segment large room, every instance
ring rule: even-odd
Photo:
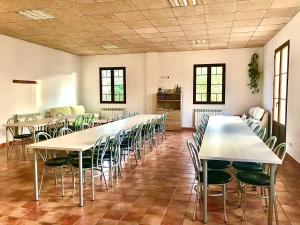
[[[300,86],[300,0],[0,0],[0,7],[0,121],[0,225],[56,224],[63,225],[188,225],[204,224],[300,225],[300,121],[300,95],[297,90]]]

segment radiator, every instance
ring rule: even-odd
[[[202,116],[206,114],[210,116],[217,115],[221,114],[222,113],[222,109],[212,109],[196,108],[198,109],[194,109],[194,125],[197,126],[200,124]]]
[[[101,119],[113,120],[125,115],[125,108],[101,108],[100,111],[100,115]]]

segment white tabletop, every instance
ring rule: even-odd
[[[234,116],[210,116],[209,120],[201,147],[199,155],[200,159],[213,160],[219,160],[238,161],[253,162],[275,164],[281,164],[282,162],[265,144],[245,123],[240,117]]]
[[[134,125],[147,122],[150,119],[157,118],[162,115],[153,114],[149,115],[143,114],[145,115],[139,115],[125,119],[124,119],[106,124],[92,128],[80,131],[67,135],[51,139],[37,143],[32,144],[27,146],[28,148],[37,149],[52,149],[56,150],[79,151],[83,151],[91,148],[94,144],[101,136],[105,135],[109,135],[110,137],[114,137],[120,129],[128,130],[131,129]]]

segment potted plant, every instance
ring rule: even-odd
[[[248,65],[248,73],[250,81],[250,83],[248,85],[252,91],[253,94],[259,92],[259,81],[261,76],[261,72],[259,70],[258,59],[259,57],[257,53],[253,54],[251,58],[251,62]]]

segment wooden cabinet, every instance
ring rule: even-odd
[[[182,106],[182,93],[157,93],[157,104],[156,113],[161,114],[168,112],[168,117],[166,121],[166,130],[181,130],[182,128],[182,124],[181,126],[182,120],[182,110],[181,112]]]

